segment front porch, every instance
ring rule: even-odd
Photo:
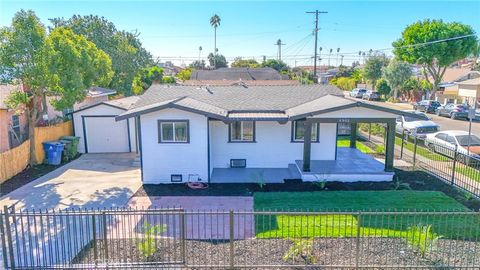
[[[288,168],[214,168],[210,179],[210,183],[282,183],[286,180],[319,181],[335,181],[344,182],[367,181],[392,181],[394,173],[385,171],[385,164],[373,158],[372,156],[365,154],[354,148],[340,147],[337,150],[337,160],[311,160],[309,173],[302,171],[303,165],[303,160],[297,160],[293,163],[288,165]]]

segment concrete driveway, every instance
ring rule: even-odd
[[[14,205],[17,210],[28,208],[45,209],[86,208],[120,207],[124,206],[141,185],[140,168],[131,166],[135,157],[135,153],[116,153],[114,154],[84,154],[79,158],[7,194],[0,198],[0,205],[3,209],[4,205]]]

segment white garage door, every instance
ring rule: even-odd
[[[87,148],[88,153],[99,153],[122,152],[129,152],[129,138],[128,133],[127,120],[120,121],[116,122],[114,117],[109,116],[107,117],[85,117],[85,121],[84,125],[86,138]]]

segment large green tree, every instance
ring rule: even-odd
[[[382,69],[389,64],[389,59],[383,54],[370,54],[365,63],[364,70],[364,77],[372,83],[373,89],[375,89],[377,80],[379,80],[382,76]]]
[[[219,54],[213,55],[215,54],[210,53],[207,57],[209,61],[210,66],[215,68],[215,69],[223,67],[228,67],[228,63],[223,55]]]
[[[289,70],[289,69],[288,65],[284,62],[280,60],[274,59],[269,59],[262,63],[262,67],[269,67],[274,69],[280,72]]]
[[[93,85],[105,86],[109,83],[113,75],[110,57],[81,35],[74,34],[71,30],[60,27],[55,29],[47,36],[45,27],[32,11],[21,10],[15,14],[11,26],[2,28],[0,34],[0,60],[2,68],[1,74],[9,74],[5,78],[11,81],[16,81],[24,84],[24,90],[15,92],[8,96],[6,103],[8,107],[12,108],[18,113],[24,112],[28,118],[29,136],[30,140],[34,141],[34,127],[42,116],[41,112],[46,110],[46,96],[54,96],[52,104],[57,111],[72,107],[75,103],[83,100],[86,95],[86,90]],[[30,165],[36,164],[35,151],[35,143],[30,143]]]
[[[141,94],[153,84],[156,83],[161,83],[163,78],[163,69],[157,66],[151,66],[153,67],[144,68],[138,71],[133,81],[132,86],[132,91],[135,95],[139,95]]]
[[[57,18],[50,20],[55,27],[67,27],[73,30],[77,34],[81,34],[94,43],[100,49],[106,52],[112,58],[112,66],[115,74],[111,82],[107,87],[117,90],[118,92],[127,96],[132,95],[132,83],[135,76],[140,69],[152,66],[154,62],[150,53],[143,48],[137,33],[132,33],[118,30],[113,23],[102,17],[92,15],[84,16],[75,15],[69,19]]]
[[[256,68],[260,67],[260,65],[256,60],[252,59],[243,59],[240,57],[236,57],[238,58],[235,58],[231,65],[231,67],[241,67]]]
[[[456,22],[446,23],[441,20],[423,20],[410,25],[402,32],[402,37],[393,43],[394,49],[394,53],[397,58],[412,64],[419,64],[424,66],[432,79],[433,88],[431,94],[434,95],[441,81],[447,67],[453,63],[470,55],[474,48],[477,41],[474,31],[471,26]]]
[[[388,84],[392,89],[393,91],[392,95],[394,99],[398,98],[398,93],[402,90],[404,85],[407,80],[411,78],[413,74],[410,65],[406,62],[395,59],[390,61],[387,67],[384,68],[383,73],[384,78],[387,80]]]

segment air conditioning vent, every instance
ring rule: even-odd
[[[246,168],[246,159],[231,159],[230,162],[230,167],[233,168]]]

